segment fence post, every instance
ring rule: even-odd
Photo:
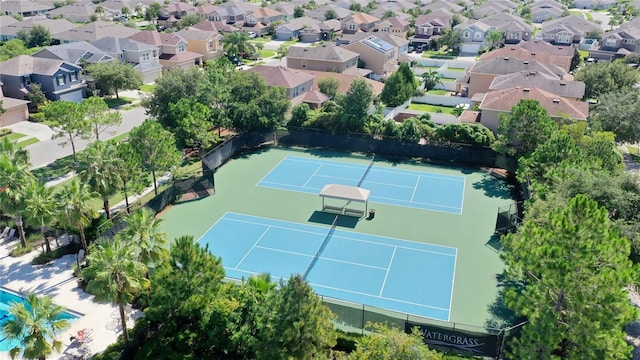
[[[364,335],[365,321],[365,306],[366,305],[362,304],[362,313],[361,330],[361,334]]]

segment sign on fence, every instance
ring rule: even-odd
[[[420,331],[426,344],[440,347],[444,347],[477,356],[497,357],[498,351],[499,335],[494,335],[463,330],[446,328],[430,325],[413,323],[407,321],[405,324],[405,332],[410,333],[416,326]]]

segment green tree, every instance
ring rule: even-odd
[[[296,6],[294,9],[294,18],[299,18],[304,16],[305,10],[304,8],[300,6]]]
[[[146,265],[147,269],[154,269],[167,259],[169,252],[167,234],[159,230],[163,219],[155,218],[154,212],[146,208],[142,208],[139,210],[126,216],[124,220],[127,226],[115,236],[126,244],[133,244],[137,251],[136,259]]]
[[[47,105],[48,101],[44,93],[41,88],[41,85],[37,83],[32,83],[29,89],[29,93],[27,97],[30,102],[29,107],[30,111],[34,112],[38,112],[42,107]]]
[[[574,54],[571,61],[570,67],[570,71],[574,71],[580,66],[582,62],[582,58],[578,49],[575,45],[574,48]]]
[[[636,142],[640,141],[640,91],[634,89],[627,91],[615,91],[603,94],[599,98],[598,103],[591,107],[589,115],[589,125],[598,130],[610,131],[614,133],[617,141]]]
[[[133,129],[130,133],[129,140],[135,150],[140,156],[144,168],[151,173],[153,181],[155,195],[158,195],[157,186],[157,172],[163,172],[168,171],[180,164],[182,156],[176,145],[174,136],[168,131],[164,129],[158,122],[147,119],[139,126]]]
[[[289,49],[289,46],[287,45],[281,44],[277,50],[277,52],[276,57],[281,60],[286,57],[287,54]]]
[[[368,335],[358,338],[356,345],[356,349],[349,357],[350,360],[367,360],[371,359],[386,360],[412,360],[416,359],[427,360],[439,360],[443,359],[442,355],[429,349],[423,341],[421,333],[418,331],[408,334],[399,329],[375,323],[371,327],[371,331]]]
[[[81,244],[86,254],[88,250],[88,245],[85,234],[85,229],[90,225],[92,220],[98,217],[98,213],[92,206],[91,202],[98,195],[92,192],[87,184],[80,183],[77,178],[73,178],[69,183],[64,184],[61,190],[55,194],[56,201],[59,212],[58,220],[65,225],[78,231],[80,235]]]
[[[172,129],[178,127],[178,119],[173,118],[169,110],[170,104],[175,103],[178,99],[190,97],[196,97],[197,101],[204,104],[208,104],[209,85],[207,77],[205,73],[196,67],[192,67],[188,69],[172,69],[156,80],[156,84],[152,96],[142,102],[149,115],[153,116],[165,128]]]
[[[462,34],[461,30],[457,29],[444,29],[441,34],[441,37],[437,41],[439,46],[445,46],[450,49],[457,50],[462,43]]]
[[[607,62],[603,61],[596,64],[589,65],[584,67],[575,74],[575,79],[585,83],[585,99],[596,98],[608,93],[616,91],[620,92],[633,91],[634,86],[640,81],[640,73],[634,69],[621,62],[616,61],[612,62]]]
[[[364,131],[366,118],[373,99],[372,87],[363,79],[354,80],[346,93],[338,98],[337,102],[342,110],[342,122],[341,127],[344,132],[360,132]]]
[[[326,354],[336,342],[336,334],[331,320],[334,316],[331,312],[314,293],[310,285],[299,274],[291,276],[287,282],[281,281],[279,290],[275,295],[271,306],[266,309],[265,319],[259,324],[261,337],[256,348],[257,358],[266,359],[312,359],[322,354]]]
[[[18,39],[19,38],[15,38],[5,42],[0,45],[0,63],[14,57],[21,55],[30,55],[34,52],[27,48],[22,40]]]
[[[458,124],[447,124],[439,126],[435,129],[436,135],[437,138],[447,142],[470,144],[474,146],[490,146],[495,140],[493,133],[489,129],[484,126],[479,124],[460,123]]]
[[[32,179],[24,189],[24,211],[26,223],[32,226],[40,228],[45,242],[47,252],[51,251],[49,240],[45,233],[45,227],[51,225],[56,216],[56,202],[51,188],[46,187],[34,179]]]
[[[408,101],[414,94],[418,86],[418,82],[416,81],[415,76],[407,63],[402,63],[398,70],[387,79],[380,97],[383,103],[390,107],[396,107]]]
[[[523,289],[509,287],[505,293],[506,304],[519,315],[527,318],[528,322],[522,329],[520,336],[512,341],[512,358],[523,358],[604,359],[629,359],[632,347],[626,342],[624,326],[637,318],[637,312],[629,302],[624,288],[633,282],[635,277],[632,265],[628,258],[630,251],[629,241],[620,235],[616,227],[609,221],[607,209],[599,207],[596,202],[582,195],[571,198],[566,206],[552,210],[544,223],[525,222],[516,234],[511,234],[503,238],[504,251],[503,256],[508,267],[507,278],[511,284],[525,284]]]
[[[339,18],[335,10],[331,9],[330,9],[326,11],[324,15],[324,19],[325,21],[335,19]]]
[[[223,46],[225,51],[227,55],[240,57],[244,54],[252,54],[256,52],[254,44],[249,41],[250,39],[248,33],[240,31],[236,31],[225,34],[222,40]]]
[[[107,219],[111,219],[110,204],[110,199],[119,189],[121,182],[118,176],[118,164],[121,160],[118,156],[116,144],[112,142],[104,142],[97,140],[88,146],[86,150],[82,153],[78,168],[78,173],[81,180],[90,187],[92,191],[98,194],[102,200],[103,204],[103,208]]]
[[[99,136],[111,126],[118,125],[122,123],[122,117],[120,113],[116,111],[109,111],[109,107],[103,99],[99,97],[90,97],[84,99],[81,104],[85,114],[86,119],[91,123],[93,132],[96,140],[99,140]]]
[[[557,125],[548,114],[545,108],[543,108],[537,100],[527,99],[522,99],[512,108],[510,114],[500,114],[500,124],[498,130],[498,137],[495,144],[496,150],[500,152],[518,156],[528,154],[535,150],[538,145],[546,141],[557,129]]]
[[[202,17],[200,15],[194,14],[190,14],[180,18],[177,25],[179,29],[183,29],[194,25],[202,21]]]
[[[142,84],[142,75],[139,71],[135,70],[131,64],[116,62],[111,62],[107,63],[101,63],[93,64],[87,67],[87,71],[94,79],[98,87],[107,93],[115,92],[116,98],[119,98],[119,90],[131,90],[138,89]]]
[[[205,86],[205,91],[208,95],[207,102],[211,109],[210,119],[215,127],[218,129],[218,137],[221,137],[221,129],[231,127],[232,123],[228,116],[228,111],[230,96],[231,80],[231,76],[235,71],[235,67],[226,57],[222,57],[214,62],[208,62],[205,68],[205,72],[208,80]]]
[[[120,320],[123,331],[125,346],[129,344],[129,337],[127,325],[127,316],[125,312],[125,305],[130,302],[148,286],[149,282],[144,276],[147,270],[144,264],[136,260],[136,247],[128,245],[118,239],[102,240],[92,245],[92,251],[87,257],[89,267],[85,270],[92,275],[86,290],[95,295],[97,300],[110,302],[118,305],[120,314]]]
[[[77,162],[76,143],[80,139],[87,139],[91,136],[92,124],[85,118],[84,109],[80,104],[74,102],[64,101],[57,101],[49,103],[44,110],[45,118],[52,123],[55,131],[53,138],[65,138],[63,145],[71,144],[74,162]]]
[[[130,213],[129,195],[138,194],[142,192],[148,183],[148,177],[144,172],[140,153],[136,152],[132,145],[128,142],[121,142],[117,144],[117,156],[119,160],[116,164],[117,166],[115,170],[117,178],[121,181],[119,187],[125,199],[126,208],[128,213]]]
[[[30,48],[37,47],[43,47],[51,45],[52,39],[50,31],[46,27],[42,25],[37,24],[29,29],[24,29],[17,32],[17,38],[23,41],[26,46]]]
[[[294,106],[292,110],[292,115],[288,125],[294,127],[302,127],[303,125],[309,118],[310,109],[308,104],[304,103],[301,103]]]
[[[159,14],[163,7],[164,6],[160,3],[155,2],[148,5],[145,11],[144,17],[146,21],[150,21],[155,22],[158,17]]]
[[[175,136],[178,147],[183,148],[188,147],[195,148],[199,148],[202,153],[218,140],[216,134],[212,131],[213,125],[210,119],[212,115],[211,108],[199,102],[192,98],[181,98],[178,102],[171,104],[169,108],[170,116],[177,120],[177,127],[170,130]]]
[[[339,88],[340,82],[337,78],[329,77],[325,77],[318,80],[318,85],[319,91],[331,98],[335,98]]]
[[[486,35],[485,37],[485,41],[490,51],[494,49],[501,43],[503,39],[503,33],[497,30],[489,30]]]
[[[130,9],[128,7],[124,6],[125,7],[122,7],[120,12],[121,12],[122,15],[126,17],[127,16],[130,14]]]
[[[429,91],[439,84],[444,85],[438,72],[434,70],[428,70],[420,75],[422,79],[422,81],[425,91]]]
[[[69,321],[62,318],[64,311],[62,307],[54,304],[50,297],[46,296],[39,297],[34,294],[25,295],[26,303],[20,302],[13,302],[8,310],[9,318],[2,326],[2,332],[9,342],[14,341],[19,344],[9,350],[10,356],[15,359],[19,354],[23,359],[36,360],[44,360],[55,351],[60,353],[63,343],[57,338],[62,332],[70,327]]]
[[[409,118],[402,122],[398,129],[398,136],[401,141],[414,143],[418,143],[421,138],[421,131],[419,121],[415,118]]]
[[[20,241],[23,248],[27,246],[23,224],[23,218],[25,189],[32,180],[32,174],[28,171],[29,163],[29,155],[24,149],[20,149],[10,140],[5,136],[0,142],[0,209],[3,214],[9,214],[13,216],[17,227]]]

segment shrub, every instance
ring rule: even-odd
[[[13,131],[13,130],[5,128],[1,128],[3,129],[0,129],[0,137],[6,136],[12,133]]]
[[[19,246],[15,248],[11,251],[9,255],[13,257],[19,257],[29,253],[33,250],[33,247],[31,245],[27,245],[26,247]]]
[[[78,245],[73,243],[55,249],[49,252],[42,252],[33,259],[32,262],[33,265],[40,265],[45,264],[69,254],[76,254],[78,251]]]
[[[45,120],[44,113],[42,112],[36,112],[38,113],[34,113],[30,114],[29,121],[39,123],[43,122]]]

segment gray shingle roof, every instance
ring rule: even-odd
[[[119,37],[123,38],[128,37],[139,32],[138,30],[126,27],[119,24],[101,21],[97,21],[57,34],[54,38],[62,40],[73,41],[86,41],[91,42],[107,36]]]
[[[584,96],[585,90],[585,84],[580,81],[564,81],[540,72],[534,73],[527,71],[523,71],[515,73],[503,75],[496,77],[493,81],[490,87],[491,90],[501,90],[513,88],[518,86],[523,87],[535,87],[562,97],[576,98],[580,99]]]
[[[55,35],[68,30],[76,28],[74,24],[65,19],[48,19],[33,17],[17,22],[5,24],[4,22],[1,23],[0,34],[14,36],[21,30],[25,29],[27,30],[36,25],[40,25],[48,29],[51,34]]]
[[[354,52],[341,47],[333,46],[324,44],[326,45],[314,47],[303,47],[293,46],[288,49],[287,57],[294,58],[312,59],[328,61],[344,62],[359,56],[358,54]]]
[[[113,61],[113,58],[100,49],[89,43],[85,42],[75,42],[60,45],[50,46],[39,51],[32,56],[37,57],[55,58],[76,64],[81,64],[83,58],[88,63],[93,63]]]
[[[558,66],[550,64],[544,64],[534,60],[523,61],[522,59],[506,57],[505,58],[501,58],[477,62],[469,69],[469,73],[475,73],[501,75],[514,73],[522,71],[541,72],[551,76],[554,76],[560,79],[568,73]]]
[[[21,55],[0,63],[0,74],[19,76],[34,74],[53,75],[65,61],[45,58],[39,58],[25,55]],[[78,67],[77,65],[69,64],[69,66]]]

